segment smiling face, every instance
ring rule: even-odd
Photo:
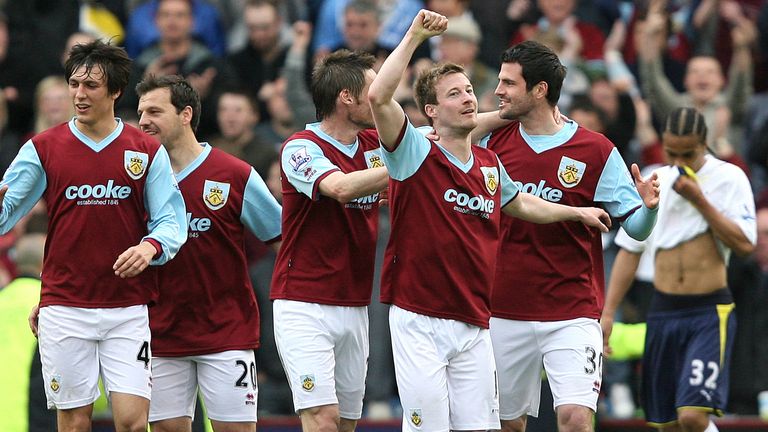
[[[708,103],[716,97],[722,89],[724,84],[724,79],[720,65],[716,59],[711,57],[695,57],[688,61],[684,83],[686,89],[696,103]]]
[[[114,103],[120,93],[109,94],[106,77],[101,66],[95,65],[89,70],[87,66],[83,65],[74,70],[68,81],[69,87],[69,95],[72,99],[78,123],[91,127],[106,119],[113,121],[114,115]]]
[[[511,120],[518,119],[525,116],[533,110],[535,106],[535,99],[530,91],[526,90],[526,83],[522,75],[522,66],[517,63],[502,63],[499,75],[499,83],[495,91],[496,96],[499,98],[499,114],[501,118]]]
[[[159,139],[162,144],[168,147],[174,146],[183,135],[185,114],[191,117],[191,107],[186,107],[181,113],[177,113],[176,107],[171,103],[170,94],[170,90],[166,88],[157,88],[146,93],[140,97],[138,108],[139,122],[139,126],[142,131]]]
[[[435,85],[435,92],[438,104],[432,105],[427,105],[426,110],[427,114],[432,117],[436,125],[470,131],[477,126],[477,110],[478,102],[472,86],[466,75],[462,73],[450,73],[439,79]]]

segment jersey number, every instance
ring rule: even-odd
[[[144,363],[145,369],[149,368],[150,359],[149,342],[144,341],[137,355],[136,360]]]
[[[247,379],[250,371],[250,382],[254,390],[257,386],[256,377],[255,363],[251,361],[250,366],[245,362],[241,360],[237,360],[236,365],[240,366],[244,369],[242,373],[238,379],[235,384],[236,387],[247,387],[246,379]]]
[[[689,380],[690,385],[695,386],[699,386],[703,383],[705,388],[712,389],[717,389],[717,380],[719,376],[719,364],[713,361],[707,362],[706,369],[710,370],[711,372],[707,378],[704,377],[705,372],[705,366],[703,361],[699,359],[694,359],[691,363],[692,371]]]
[[[585,346],[585,352],[587,355],[587,363],[584,368],[585,374],[593,374],[597,371],[601,371],[602,365],[602,352],[598,354],[594,348],[590,346]]]

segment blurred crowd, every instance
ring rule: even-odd
[[[23,0],[0,0],[0,169],[4,172],[24,142],[39,132],[74,116],[62,65],[69,49],[77,43],[102,37],[124,47],[134,60],[132,82],[118,103],[118,115],[126,122],[137,122],[135,84],[148,75],[182,74],[202,96],[202,119],[196,136],[252,164],[279,200],[280,190],[278,152],[283,140],[316,119],[308,81],[314,63],[339,47],[370,52],[382,61],[397,44],[421,7],[449,17],[448,31],[420,48],[396,95],[414,124],[427,124],[412,99],[411,82],[419,70],[441,60],[461,64],[467,70],[483,111],[496,110],[495,88],[502,50],[526,39],[535,39],[555,49],[568,71],[558,109],[586,128],[603,133],[615,144],[625,161],[647,167],[665,163],[658,136],[658,124],[668,113],[681,106],[693,106],[707,118],[709,148],[717,157],[739,165],[750,177],[758,203],[759,248],[752,258],[732,258],[730,287],[736,297],[739,325],[732,375],[730,412],[756,413],[756,394],[768,388],[768,375],[758,366],[768,360],[768,324],[764,284],[768,284],[768,107],[768,0]],[[292,413],[291,397],[275,349],[268,296],[274,253],[253,239],[249,247],[254,285],[263,312],[262,347],[259,354],[259,409],[264,415]],[[386,308],[375,301],[371,308],[371,356],[366,399],[369,417],[392,417],[396,396],[388,340]],[[601,415],[632,416],[638,363],[607,364],[607,392]],[[0,287],[20,275],[11,253],[21,237],[41,230],[37,215],[31,224],[22,224],[0,239]],[[627,301],[624,317],[627,322],[642,322],[648,296],[641,292]],[[616,252],[609,235],[605,240],[606,256]],[[380,244],[385,244],[387,232],[382,232]]]

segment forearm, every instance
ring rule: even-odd
[[[729,70],[729,76],[728,85],[725,90],[726,94],[726,102],[731,111],[731,121],[736,124],[742,123],[744,116],[744,112],[750,98],[754,92],[754,86],[752,55],[749,47],[738,47],[735,48],[731,66]]]
[[[750,254],[754,249],[755,245],[750,242],[738,224],[729,219],[709,202],[706,198],[702,197],[698,202],[692,203],[702,215],[704,217],[715,236],[738,255],[742,256]]]
[[[506,125],[512,122],[509,120],[503,119],[499,117],[499,111],[491,111],[493,112],[478,113],[477,119],[478,123],[477,127],[471,132],[471,142],[476,143],[493,131]]]
[[[605,298],[605,302],[601,316],[613,319],[616,311],[629,290],[634,280],[634,277],[640,261],[641,254],[630,252],[624,249],[620,249],[616,257],[612,267]]]
[[[345,203],[355,199],[377,193],[386,188],[389,180],[389,176],[386,167],[379,167],[347,173],[336,172],[323,179],[319,187],[321,194],[328,196],[340,202]]]
[[[561,221],[578,220],[578,212],[577,208],[552,203],[527,193],[521,193],[513,200],[502,209],[508,215],[530,222],[540,224],[546,224]]]
[[[658,212],[658,208],[651,210],[643,205],[634,212],[622,222],[622,226],[629,236],[636,240],[641,241],[646,239],[652,231],[655,225]]]
[[[376,78],[369,88],[369,99],[374,110],[379,106],[386,105],[393,101],[395,92],[415,51],[424,40],[416,37],[409,32],[404,37],[402,41],[388,57],[381,67]]]

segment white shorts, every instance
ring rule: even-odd
[[[391,305],[389,317],[397,385],[403,409],[403,431],[495,430],[500,429],[496,375],[489,330],[458,321],[431,317],[414,313]]]
[[[106,393],[116,392],[130,394],[150,399],[151,387],[151,367],[150,334],[147,305],[138,305],[122,308],[80,308],[64,306],[47,306],[40,309],[39,318],[39,344],[48,408],[69,409],[89,405],[99,397],[98,382],[100,370]]]
[[[198,385],[202,395],[207,415],[210,419],[225,422],[257,422],[257,398],[258,392],[254,350],[232,350],[219,353],[180,357],[156,357],[152,358],[153,386],[149,417],[149,422],[184,417],[194,418],[194,414]]]
[[[273,304],[274,328],[277,348],[292,390],[295,411],[325,405],[338,404],[340,417],[355,420],[361,418],[369,352],[367,307],[356,307],[336,306],[286,300],[275,300]]]
[[[500,416],[502,420],[513,420],[525,414],[537,417],[540,403],[542,362],[553,394],[554,408],[567,404],[583,406],[596,411],[602,376],[602,335],[600,326],[597,320],[585,318],[554,322],[522,321],[490,318],[490,330],[499,375],[500,393]]]

